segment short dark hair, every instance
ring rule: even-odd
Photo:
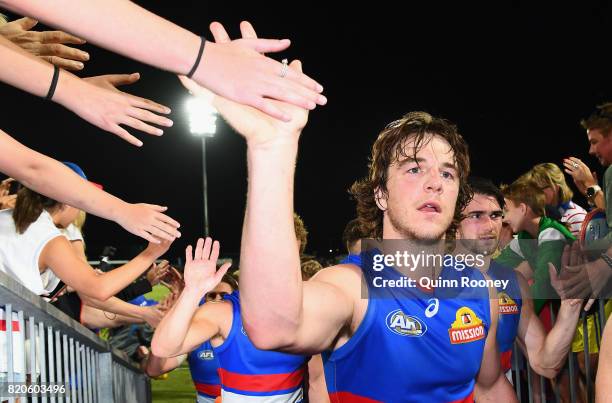
[[[221,281],[227,283],[232,288],[232,292],[238,290],[238,281],[235,276],[228,271],[223,277]]]
[[[531,182],[517,180],[509,185],[501,185],[501,191],[505,198],[510,200],[517,205],[524,202],[536,215],[541,217],[546,215],[545,208],[545,195],[540,189]]]
[[[502,209],[505,207],[505,203],[504,196],[502,192],[493,182],[488,179],[480,177],[472,176],[468,178],[468,183],[472,190],[473,194],[479,194],[494,197]]]
[[[603,136],[608,136],[612,129],[612,102],[608,102],[597,106],[595,111],[591,113],[591,114],[588,118],[581,120],[581,124],[584,129],[589,130],[600,130]]]

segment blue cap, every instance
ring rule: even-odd
[[[83,170],[76,164],[72,162],[70,162],[64,161],[63,164],[70,168],[72,170],[78,175],[84,179],[87,180],[87,178]]]

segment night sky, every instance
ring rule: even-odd
[[[587,137],[578,122],[598,104],[612,98],[612,70],[609,62],[612,6],[605,2],[582,3],[569,6],[550,3],[538,5],[509,2],[428,2],[427,6],[416,2],[377,2],[358,8],[355,2],[223,2],[177,1],[137,1],[143,6],[196,33],[208,34],[207,25],[215,19],[225,24],[232,37],[237,37],[239,21],[249,19],[261,37],[293,39],[291,49],[272,58],[301,58],[306,72],[324,85],[329,104],[314,111],[301,139],[296,181],[296,211],[302,215],[311,235],[307,252],[324,255],[327,250],[341,247],[340,239],[345,223],[354,217],[354,206],[346,191],[352,182],[365,174],[371,145],[384,125],[409,111],[424,110],[456,122],[471,148],[473,173],[500,182],[509,182],[538,162],[558,162],[570,155],[577,156],[601,174],[602,168],[588,153]],[[168,256],[174,258],[203,231],[201,142],[189,134],[183,105],[187,95],[174,76],[86,44],[91,57],[82,75],[141,72],[141,81],[128,89],[132,93],[153,99],[172,108],[174,124],[160,139],[130,130],[145,142],[141,150],[84,122],[71,112],[2,84],[2,129],[28,146],[57,159],[77,162],[92,181],[103,184],[106,191],[126,200],[169,205],[169,214],[181,223],[183,237],[176,241]],[[221,121],[215,138],[207,142],[210,229],[214,237],[221,241],[223,255],[238,254],[246,188],[245,146],[242,139]],[[131,257],[144,242],[114,224],[89,215],[84,233],[90,258],[96,258],[103,245],[118,246],[118,257]]]

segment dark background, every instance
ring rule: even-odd
[[[455,121],[471,147],[473,173],[500,182],[509,182],[538,162],[561,163],[562,157],[577,156],[601,174],[603,168],[589,155],[586,135],[578,123],[599,103],[612,99],[610,52],[611,46],[612,6],[606,2],[583,2],[579,4],[496,2],[430,2],[426,5],[415,2],[344,3],[326,2],[280,2],[138,1],[142,6],[194,32],[207,34],[208,24],[215,19],[225,24],[233,38],[239,34],[238,25],[243,18],[252,21],[260,37],[293,39],[290,50],[272,57],[301,58],[305,71],[324,85],[329,104],[313,112],[301,140],[296,182],[296,211],[301,214],[311,234],[307,251],[324,256],[331,249],[341,248],[340,237],[345,223],[354,216],[354,206],[345,191],[356,178],[364,176],[371,144],[385,124],[412,110],[424,110]],[[174,76],[86,44],[91,57],[82,75],[141,72],[141,81],[127,90],[172,107],[174,124],[160,139],[133,131],[146,144],[139,149],[84,122],[63,108],[2,85],[2,129],[28,146],[57,159],[77,162],[92,180],[102,184],[107,191],[128,201],[169,205],[169,214],[181,223],[182,238],[176,241],[168,256],[175,259],[203,230],[202,207],[202,167],[200,141],[189,134],[183,103],[187,95]],[[245,147],[241,138],[220,122],[215,138],[207,143],[210,231],[222,242],[222,255],[238,254],[246,188]],[[89,216],[84,230],[90,259],[97,257],[103,245],[118,246],[117,257],[130,258],[145,243],[113,223]]]

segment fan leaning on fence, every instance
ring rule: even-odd
[[[0,211],[0,270],[17,280],[32,292],[47,298],[51,298],[61,280],[89,301],[97,301],[104,305],[106,310],[112,307],[119,307],[125,303],[113,297],[150,267],[156,259],[166,252],[172,242],[164,241],[158,244],[150,243],[146,249],[128,263],[108,273],[98,274],[74,249],[66,236],[60,229],[68,227],[75,219],[79,212],[76,208],[63,204],[24,187],[19,190],[15,208]]]

